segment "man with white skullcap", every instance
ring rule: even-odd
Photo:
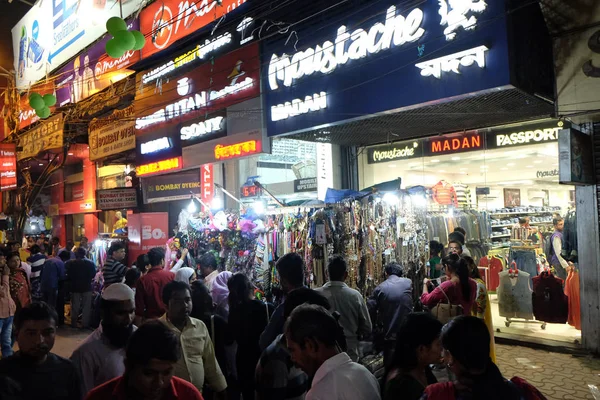
[[[104,289],[101,296],[101,304],[102,320],[100,326],[73,352],[71,359],[79,371],[82,381],[82,394],[88,393],[91,389],[123,374],[125,370],[124,362],[126,345],[130,337],[137,328],[133,324],[135,310],[134,295],[133,290],[123,283],[115,283]]]

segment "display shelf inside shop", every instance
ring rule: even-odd
[[[510,237],[512,235],[510,234],[504,234],[500,235],[494,235],[490,236],[491,239],[500,238]]]

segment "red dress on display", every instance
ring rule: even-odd
[[[580,298],[580,288],[579,275],[576,270],[571,270],[569,273],[565,283],[565,293],[568,298],[568,324],[574,327],[579,330],[581,330]]]
[[[488,291],[497,291],[500,282],[499,278],[499,274],[504,269],[502,261],[498,257],[490,256],[486,256],[481,258],[479,262],[479,266],[488,268],[489,282],[485,276],[484,280]]]

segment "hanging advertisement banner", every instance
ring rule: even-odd
[[[129,150],[134,149],[136,141],[135,134],[134,107],[132,105],[122,110],[115,110],[109,117],[92,120],[89,125],[89,159],[93,161]]]
[[[16,176],[17,169],[16,148],[16,144],[12,143],[0,143],[0,191],[5,191],[13,189],[17,187],[17,174]]]
[[[134,72],[125,68],[140,60],[140,51],[127,51],[120,59],[114,59],[106,54],[105,50],[106,42],[113,37],[107,33],[103,38],[88,49],[75,57],[57,72],[56,89],[57,105],[62,106],[69,103],[76,103],[104,89]],[[128,23],[128,30],[139,30],[139,19],[134,19]]]
[[[129,209],[137,208],[137,188],[115,188],[117,189],[96,190],[96,209],[105,211],[108,210]]]
[[[33,157],[46,150],[62,148],[63,144],[63,131],[64,125],[63,114],[58,114],[47,119],[34,128],[22,135],[19,139],[18,147],[23,148],[17,154],[17,159],[20,160]]]
[[[200,172],[196,169],[177,173],[152,177],[144,178],[142,184],[144,196],[144,202],[147,204],[177,200],[190,199],[191,194],[201,195]]]
[[[139,9],[142,4],[142,0],[108,0],[102,1],[88,0],[78,1],[39,1],[30,10],[12,29],[12,37],[17,89],[26,90],[29,85],[38,81],[47,74],[73,57],[80,51],[106,33],[105,21],[114,16],[120,16],[122,7],[122,17],[126,18]]]
[[[250,98],[258,97],[260,93],[259,56],[259,44],[255,43],[216,59],[213,63],[204,64],[184,75],[161,84],[160,90],[154,85],[145,86],[142,81],[143,73],[137,74],[135,106],[136,114],[136,129],[141,130],[160,124],[172,125],[179,122],[201,117],[205,117],[207,113],[217,111]]]
[[[214,196],[214,173],[213,164],[204,164],[201,168],[201,198],[204,203],[210,206],[213,200]],[[209,211],[203,205],[203,211],[205,212]]]
[[[183,0],[164,0],[166,1],[155,2],[146,7],[140,14],[140,30],[148,39],[142,51],[142,57],[146,58],[170,46],[178,40],[218,20],[225,15],[244,4],[247,0],[201,0],[194,2]]]

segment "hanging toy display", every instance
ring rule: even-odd
[[[136,50],[141,50],[145,44],[145,37],[141,32],[134,30],[129,31],[127,28],[127,24],[122,18],[116,17],[112,17],[106,21],[106,30],[114,37],[107,41],[105,48],[108,55],[115,59],[121,58],[127,51]]]
[[[32,92],[29,97],[29,104],[35,111],[37,116],[42,119],[45,119],[49,117],[51,113],[50,107],[54,106],[57,100],[55,95],[51,94],[47,94],[43,96],[36,92]]]

